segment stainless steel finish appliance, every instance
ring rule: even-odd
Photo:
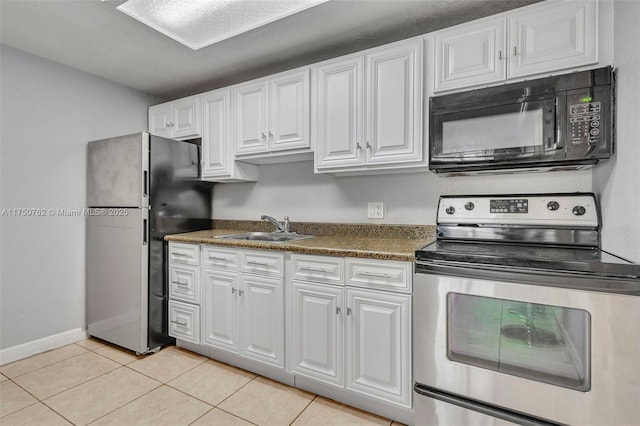
[[[212,185],[199,181],[199,145],[162,138],[143,132],[131,135],[90,142],[87,149],[87,202],[89,207],[86,223],[86,310],[88,334],[140,353],[156,350],[162,345],[174,341],[168,335],[168,281],[166,266],[167,244],[162,238],[167,234],[211,228],[211,203]]]
[[[638,330],[640,323],[640,266],[601,250],[599,209],[594,194],[493,195],[441,197],[438,209],[436,242],[416,251],[416,270],[414,284],[414,337],[415,417],[417,425],[438,425],[565,424],[587,426],[636,425],[640,415],[640,341]]]
[[[512,172],[516,169],[539,170],[551,170],[574,169],[588,167],[612,155],[614,142],[613,123],[614,101],[614,76],[610,67],[544,78],[430,98],[430,147],[429,167],[433,172],[451,175]]]

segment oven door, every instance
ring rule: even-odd
[[[468,270],[461,270],[458,277],[454,267],[444,273],[428,273],[417,264],[414,286],[414,370],[416,385],[416,400],[427,397],[419,392],[420,388],[459,400],[461,404],[448,403],[459,411],[461,407],[486,414],[492,410],[564,424],[597,425],[631,425],[640,417],[640,402],[638,398],[640,346],[637,330],[640,320],[639,297],[553,287],[553,280],[563,280],[561,276],[543,275],[532,278],[531,273],[497,272],[484,271],[481,278],[468,277]],[[417,409],[426,405],[416,402],[416,424],[442,425],[451,424],[450,410],[428,412],[429,421],[420,418],[428,415]],[[431,407],[441,406],[443,398],[435,398],[439,404],[427,404]],[[544,281],[543,285],[536,284],[537,279]]]
[[[435,171],[450,169],[454,167],[503,168],[519,163],[533,163],[564,159],[564,133],[557,130],[564,128],[566,96],[560,95],[546,98],[537,98],[487,103],[481,105],[463,106],[454,105],[438,110],[433,108],[430,119],[430,168]]]

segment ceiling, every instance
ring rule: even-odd
[[[196,51],[186,47],[115,9],[124,0],[0,0],[0,42],[14,47],[114,81],[165,100],[178,98],[327,59],[494,14],[539,1],[535,0],[332,0],[249,32]]]

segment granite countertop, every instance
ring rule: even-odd
[[[213,244],[223,246],[287,251],[307,254],[324,255],[406,261],[415,261],[415,250],[435,241],[435,226],[395,225],[345,225],[323,224],[292,224],[292,228],[301,234],[314,235],[313,237],[289,242],[275,243],[271,242],[221,239],[215,237],[246,232],[256,231],[255,223],[230,221],[216,224],[214,220],[214,229],[179,234],[167,235],[164,240],[179,242]],[[316,232],[302,232],[312,230]]]

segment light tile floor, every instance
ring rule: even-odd
[[[199,425],[313,425],[400,425],[386,419],[271,380],[175,347],[168,347],[153,355],[140,356],[94,339],[89,339],[0,367],[0,425],[41,426],[71,425]]]

